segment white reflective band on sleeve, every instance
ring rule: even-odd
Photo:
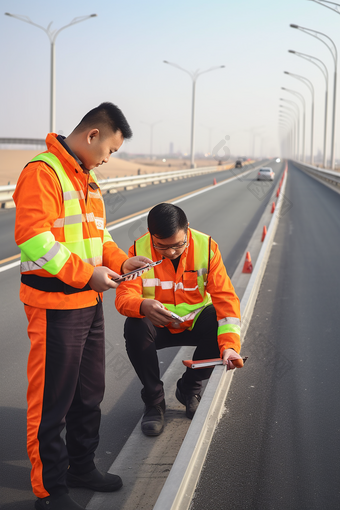
[[[233,324],[239,326],[241,326],[241,320],[235,317],[226,317],[218,321],[218,327],[229,324]]]
[[[20,268],[21,266],[21,272],[25,272],[40,269],[48,262],[53,259],[55,255],[59,252],[60,248],[60,246],[59,242],[55,242],[51,249],[42,257],[41,257],[35,261],[30,261],[22,262]]]
[[[82,190],[76,191],[77,190],[73,190],[71,191],[67,191],[63,193],[64,200],[81,199],[85,199],[84,194]]]

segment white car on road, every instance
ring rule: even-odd
[[[257,180],[269,180],[273,181],[275,176],[275,174],[272,169],[273,168],[267,167],[263,167],[259,169],[257,177]]]

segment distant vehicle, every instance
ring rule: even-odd
[[[275,174],[272,169],[273,168],[267,167],[263,167],[259,169],[258,173],[257,180],[268,180],[273,181],[275,176]]]
[[[235,168],[242,168],[242,162],[241,160],[237,160],[235,163]]]
[[[280,158],[276,158],[276,163],[280,163],[281,162]]]

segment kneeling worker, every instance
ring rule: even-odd
[[[155,261],[163,259],[161,263],[134,281],[120,284],[116,292],[116,306],[119,312],[127,317],[124,330],[128,355],[143,386],[141,393],[145,408],[141,426],[144,434],[150,436],[157,436],[163,431],[165,406],[163,384],[160,378],[157,350],[172,346],[197,346],[192,358],[197,360],[221,357],[228,368],[242,367],[243,363],[240,354],[240,311],[239,300],[228,276],[217,244],[207,235],[189,228],[188,220],[183,210],[176,206],[168,203],[161,203],[154,207],[148,214],[148,232],[136,241],[129,251],[129,256],[144,256]],[[209,378],[213,369],[207,368],[196,370],[187,368],[181,379],[177,382],[176,397],[186,408],[187,417],[192,419],[200,401],[202,381]],[[184,322],[172,318],[171,311],[180,316]]]

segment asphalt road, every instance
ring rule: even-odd
[[[235,374],[225,405],[225,411],[213,439],[195,495],[191,510],[318,510],[335,510],[340,508],[340,373],[339,369],[340,349],[339,335],[340,327],[339,299],[340,279],[338,264],[340,249],[340,195],[302,172],[290,164],[285,197],[289,199],[292,207],[281,218],[252,319],[241,352],[249,357],[246,367]]]
[[[1,346],[0,367],[1,380],[0,393],[1,420],[0,435],[0,509],[28,510],[33,508],[34,497],[30,487],[30,464],[27,458],[25,441],[26,431],[26,362],[29,351],[29,342],[26,332],[27,324],[22,305],[18,299],[19,287],[19,277],[18,266],[0,273],[0,288],[2,305],[0,309],[0,342]],[[284,164],[271,162],[276,175],[275,183],[256,183],[256,171],[222,186],[212,186],[211,190],[181,203],[181,207],[186,211],[191,226],[210,234],[219,244],[228,272],[232,274],[268,201],[269,194],[280,178]],[[99,469],[107,471],[142,415],[143,407],[140,397],[140,384],[127,358],[122,334],[124,318],[117,313],[114,306],[114,293],[106,293],[104,303],[106,322],[106,392],[102,407],[101,441],[96,456]],[[192,179],[127,191],[127,198],[121,208],[127,207],[123,214],[130,214],[142,208],[150,207],[157,202],[179,196],[189,191],[184,187],[190,184],[191,190],[203,187],[202,180],[196,182]],[[113,237],[122,248],[127,250],[135,238],[146,231],[145,218],[112,231]],[[165,371],[177,351],[176,347],[159,352],[160,366]],[[71,494],[77,502],[85,506],[93,495],[90,491],[73,489]]]

